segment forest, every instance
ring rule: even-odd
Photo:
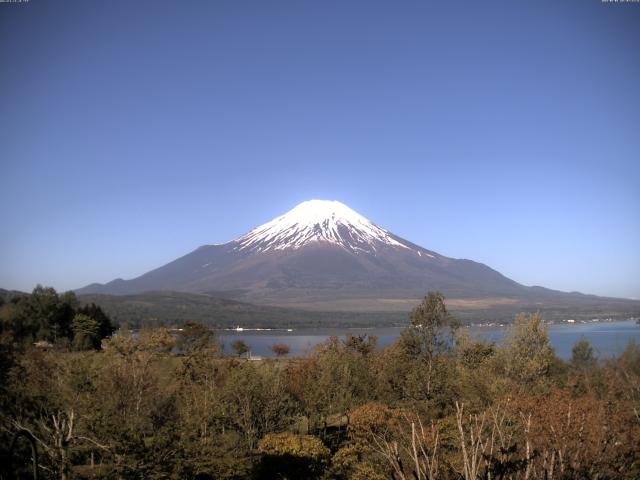
[[[253,361],[243,356],[240,344],[235,355],[224,355],[220,341],[208,326],[188,321],[179,331],[156,327],[133,332],[125,325],[116,326],[98,305],[80,304],[72,293],[58,294],[52,289],[38,287],[31,295],[0,298],[0,478],[81,479],[415,479],[640,479],[640,347],[632,340],[618,358],[598,359],[584,338],[575,344],[570,361],[556,357],[541,314],[518,314],[501,345],[472,339],[447,310],[444,296],[430,291],[411,312],[408,325],[396,343],[381,349],[373,336],[332,337],[305,357],[289,358],[287,345],[275,345],[276,358]]]

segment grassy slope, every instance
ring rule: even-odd
[[[120,323],[127,323],[132,326],[155,325],[174,325],[190,320],[221,327],[247,326],[258,327],[314,327],[402,325],[408,323],[408,312],[419,300],[405,301],[400,308],[390,308],[386,311],[381,310],[371,311],[336,311],[328,305],[326,311],[319,308],[307,309],[302,305],[297,308],[274,307],[241,302],[210,295],[203,295],[175,292],[149,292],[142,294],[121,296],[103,295],[80,295],[80,301],[86,303],[93,302],[102,306],[113,319]],[[569,302],[565,299],[556,303],[492,302],[474,302],[452,299],[448,301],[450,311],[464,322],[509,321],[520,311],[532,312],[540,311],[547,320],[606,318],[626,318],[640,315],[640,303],[593,297],[592,301]]]
[[[307,311],[296,309],[254,305],[213,296],[174,292],[150,292],[142,294],[120,296],[104,295],[79,295],[80,302],[98,304],[115,320],[120,323],[125,322],[132,326],[157,325],[175,325],[190,320],[221,327],[233,327],[238,325],[258,327],[285,327],[294,326],[298,327],[337,326],[364,326],[396,324],[406,323],[406,313],[366,312],[339,312]]]

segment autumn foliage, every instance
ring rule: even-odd
[[[373,336],[332,337],[304,357],[251,361],[238,352],[227,357],[213,331],[201,325],[189,323],[177,335],[163,328],[133,332],[123,329],[101,344],[101,350],[77,351],[67,342],[49,350],[18,344],[10,323],[3,323],[0,345],[0,478],[30,478],[35,468],[40,478],[294,479],[415,480],[640,479],[640,347],[632,342],[618,358],[599,361],[586,341],[579,342],[570,361],[559,360],[550,345],[543,320],[537,315],[520,315],[501,346],[472,338],[449,317],[441,296],[431,295],[412,314],[412,324],[396,343],[379,349]],[[14,318],[6,311],[0,318]]]

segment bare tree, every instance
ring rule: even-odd
[[[417,414],[404,412],[394,412],[386,421],[374,420],[365,431],[361,433],[361,438],[372,450],[380,455],[391,468],[394,478],[400,480],[414,479],[419,480],[437,480],[439,470],[439,457],[440,429],[435,423],[425,426]]]
[[[464,404],[455,401],[456,412],[456,422],[458,430],[463,462],[463,473],[465,480],[476,480],[479,476],[481,466],[487,462],[483,458],[487,450],[492,448],[494,437],[492,434],[487,439],[486,424],[486,416],[484,412],[482,415],[469,415],[465,423]]]
[[[66,480],[70,478],[69,448],[75,443],[87,442],[103,450],[110,451],[109,447],[100,443],[89,437],[77,434],[74,429],[75,425],[75,413],[72,409],[67,411],[59,411],[49,416],[41,417],[37,422],[37,432],[16,419],[12,422],[15,428],[16,436],[22,434],[32,441],[33,461],[37,463],[37,444],[41,447],[42,451],[48,456],[60,480]],[[39,468],[46,470],[46,466],[38,464]],[[34,464],[34,475],[37,475],[37,469]]]

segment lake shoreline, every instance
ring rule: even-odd
[[[240,327],[243,329],[215,329],[227,349],[233,340],[242,339],[252,350],[252,355],[262,357],[273,357],[270,346],[277,343],[285,343],[291,348],[290,357],[303,356],[333,335],[343,339],[350,335],[362,335],[377,336],[379,347],[384,347],[394,342],[408,325],[404,326],[370,327],[345,327],[273,329],[255,329]],[[573,345],[584,336],[591,343],[598,357],[607,358],[621,353],[629,339],[633,338],[640,343],[640,326],[635,318],[624,320],[611,320],[564,322],[547,322],[547,326],[551,343],[561,358],[570,358]],[[465,325],[461,327],[470,331],[473,336],[491,342],[500,343],[510,324],[494,325],[484,324],[482,325]]]

